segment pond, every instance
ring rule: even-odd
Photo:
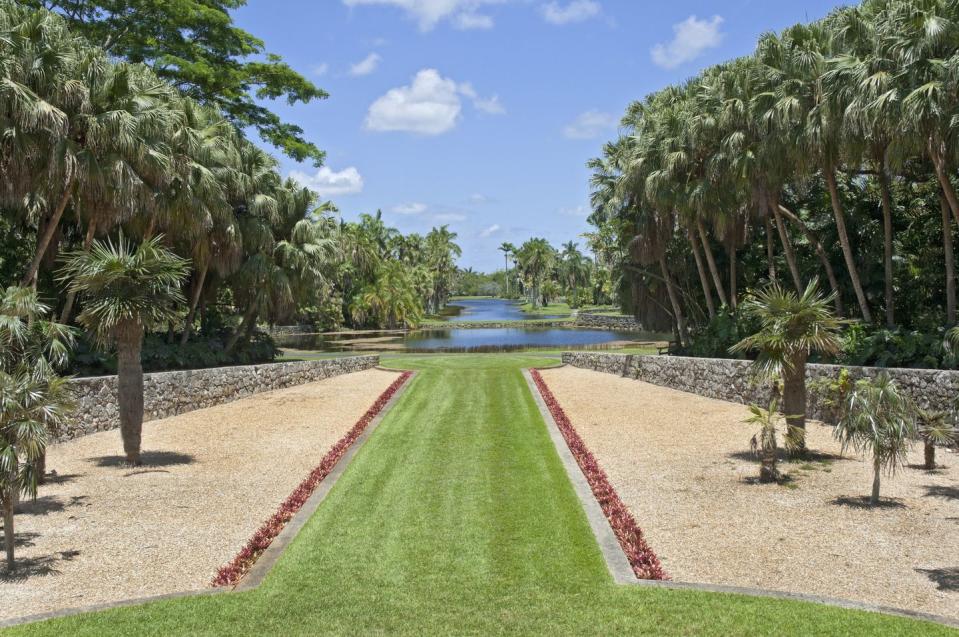
[[[526,320],[563,318],[565,315],[533,315],[522,312],[518,301],[488,298],[490,299],[470,299],[454,300],[449,303],[444,319],[452,323],[467,321],[497,322],[504,321],[521,321]]]
[[[308,350],[336,352],[349,351],[460,352],[486,352],[509,351],[531,348],[606,347],[616,344],[626,345],[637,341],[644,342],[659,340],[658,335],[641,333],[569,328],[507,328],[485,329],[452,329],[421,330],[410,332],[373,332],[330,334],[301,334],[276,337],[279,347]]]

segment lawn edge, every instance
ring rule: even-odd
[[[564,451],[558,447],[561,459],[579,496],[613,578],[617,584],[723,594],[730,594],[811,603],[929,622],[959,629],[959,620],[930,613],[846,599],[775,590],[727,585],[644,578],[629,573],[630,577],[623,577],[620,564],[624,561],[629,565],[627,554],[616,537],[616,545],[610,545],[608,535],[614,531],[610,519],[603,514],[602,520],[595,519],[593,512],[601,508],[590,486],[581,485],[582,479],[589,480],[569,446]],[[602,470],[574,428],[537,369],[522,370],[532,393],[554,440],[558,442],[552,431],[553,426],[564,442],[569,445],[564,430],[556,423],[554,408],[568,424],[569,431],[574,435],[600,471]],[[542,395],[544,391],[553,401],[548,400]],[[615,494],[611,484],[609,489]]]
[[[284,550],[320,505],[348,464],[354,454],[394,404],[413,372],[404,371],[390,385],[347,433],[336,442],[324,456],[320,462],[283,502],[274,514],[261,525],[231,562],[220,568],[211,583],[213,587],[234,587],[237,591],[249,590],[258,586],[270,571]]]
[[[558,430],[565,443],[569,456],[558,449],[588,517],[612,576],[617,583],[633,583],[637,580],[662,580],[668,578],[656,554],[646,542],[641,529],[613,487],[600,465],[577,432],[537,370],[523,370],[546,424]],[[631,572],[632,578],[623,572],[623,559]],[[611,532],[616,542],[612,543],[609,537]],[[575,471],[569,459],[575,461]],[[597,515],[597,507],[602,518]]]

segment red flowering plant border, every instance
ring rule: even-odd
[[[374,403],[348,432],[334,444],[304,481],[300,483],[274,514],[266,520],[229,564],[219,569],[211,584],[215,587],[235,585],[252,567],[258,558],[270,545],[286,525],[303,506],[318,486],[330,473],[337,463],[407,380],[412,376],[413,372],[406,371],[402,373],[377,399]]]
[[[622,501],[594,456],[577,432],[566,414],[538,371],[532,368],[531,375],[561,433],[587,480],[594,495],[610,524],[635,574],[639,579],[656,580],[665,580],[669,579],[657,556],[644,539],[643,533],[633,516]]]

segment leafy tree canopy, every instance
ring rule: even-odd
[[[67,19],[72,29],[115,56],[146,65],[196,100],[216,106],[239,127],[255,127],[263,139],[298,161],[310,159],[319,166],[325,153],[306,139],[300,126],[286,122],[256,100],[285,98],[289,104],[327,98],[327,93],[296,72],[277,55],[265,52],[262,40],[234,25],[229,12],[246,4],[245,0],[23,0],[24,4],[56,11]]]

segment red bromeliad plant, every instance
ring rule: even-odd
[[[270,545],[284,527],[302,507],[318,486],[329,474],[342,457],[405,382],[412,376],[412,372],[404,372],[378,397],[376,401],[350,430],[326,453],[321,462],[281,505],[275,514],[263,523],[247,543],[229,564],[220,569],[212,582],[212,586],[231,586],[236,584],[252,567],[258,558]]]
[[[533,379],[568,446],[587,479],[592,491],[608,520],[636,576],[641,579],[656,580],[669,579],[656,555],[646,542],[642,532],[632,515],[619,497],[605,473],[576,430],[537,370],[530,370]]]

